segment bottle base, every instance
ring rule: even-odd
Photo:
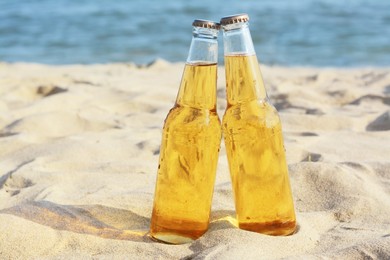
[[[239,223],[239,228],[242,229],[249,231],[260,233],[268,235],[279,236],[286,236],[294,234],[297,230],[296,221],[283,222],[279,221],[273,221],[275,222],[255,223]]]
[[[171,244],[180,244],[189,243],[195,240],[204,234],[207,230],[208,226],[208,222],[200,222],[202,223],[187,220],[179,219],[164,219],[160,218],[158,222],[156,221],[152,221],[150,231],[150,235],[154,240]]]
[[[159,242],[161,242],[171,244],[181,244],[190,243],[194,241],[194,239],[180,235],[171,233],[155,233],[150,235],[152,240]]]

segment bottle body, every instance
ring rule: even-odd
[[[198,238],[207,231],[209,222],[212,198],[221,139],[221,124],[216,112],[216,93],[217,65],[216,61],[209,61],[187,61],[184,71],[176,103],[167,116],[163,130],[162,140],[152,216],[151,221],[150,233],[153,238],[167,243],[180,244],[190,242]]]
[[[281,123],[278,113],[269,101],[267,97],[257,59],[254,51],[244,51],[240,53],[228,52],[225,47],[225,62],[228,105],[224,115],[222,125],[233,189],[238,224],[241,229],[272,235],[290,235],[296,230],[296,220],[285,155]],[[243,33],[250,34],[247,27],[242,29],[247,31]],[[249,37],[245,36],[243,46]],[[224,42],[230,38],[224,36]],[[250,41],[247,45],[253,44]],[[235,34],[240,34],[236,30]]]
[[[207,231],[209,221],[212,197],[221,138],[221,129],[220,122],[215,109],[199,109],[177,104],[169,113],[164,124],[156,189],[154,206],[152,215],[151,234],[156,239],[171,243],[184,243],[189,242],[199,237]],[[191,89],[195,91],[204,92],[199,88],[194,87],[193,79],[204,79],[199,84],[208,89],[214,89],[217,66],[216,64],[206,65],[193,65],[187,64],[183,76],[181,89],[184,93],[184,87],[192,85],[187,91]],[[193,95],[186,93],[191,98],[200,95]]]

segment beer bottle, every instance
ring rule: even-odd
[[[166,117],[163,131],[153,209],[151,220],[150,234],[154,239],[168,243],[177,244],[190,242],[198,238],[207,231],[208,227],[219,151],[221,139],[221,124],[216,111],[216,90],[218,49],[217,38],[220,27],[218,23],[204,20],[194,20],[193,25],[193,35],[188,57],[185,66],[179,90],[175,104]]]
[[[296,230],[296,220],[286,161],[281,124],[277,111],[268,99],[250,33],[247,14],[223,17],[220,22],[223,30],[224,54],[226,77],[227,108],[224,115],[222,125],[234,195],[237,220],[241,229],[272,235],[290,235]]]

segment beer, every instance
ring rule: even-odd
[[[150,233],[153,238],[168,243],[179,244],[193,241],[199,237],[207,231],[209,222],[213,190],[221,138],[221,126],[216,110],[217,51],[217,31],[218,24],[197,19],[194,23],[194,37],[191,44],[190,53],[185,66],[175,106],[170,111],[165,121],[162,138],[154,203],[151,221]]]
[[[294,233],[296,226],[296,220],[290,185],[283,141],[282,129],[280,119],[276,110],[268,99],[248,28],[248,15],[239,15],[238,16],[226,17],[221,20],[224,32],[227,108],[224,115],[222,125],[234,195],[237,219],[239,228],[251,231],[272,235],[288,235]]]

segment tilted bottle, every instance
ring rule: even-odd
[[[220,22],[223,29],[224,54],[226,77],[227,108],[224,115],[222,125],[235,201],[236,212],[239,228],[251,231],[272,235],[290,235],[296,230],[296,220],[285,155],[281,124],[278,113],[268,99],[250,33],[248,21],[249,17],[245,14],[223,17]]]
[[[175,105],[170,111],[165,120],[163,131],[153,209],[151,221],[150,234],[154,239],[168,243],[179,244],[193,241],[206,232],[208,228],[218,157],[221,139],[221,124],[216,111],[216,90],[218,49],[217,38],[220,27],[218,23],[204,20],[194,20],[193,25],[193,35],[188,57],[183,74]]]

